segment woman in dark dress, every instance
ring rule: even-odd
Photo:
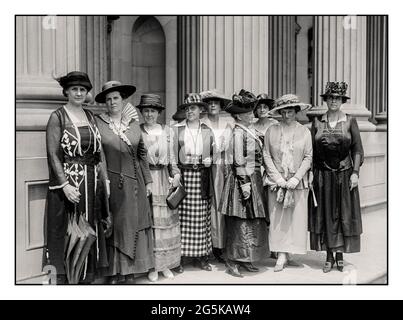
[[[95,242],[91,246],[83,267],[77,280],[88,283],[94,280],[98,268],[107,267],[107,261],[105,247],[105,240],[101,220],[106,217],[100,216],[101,210],[95,210],[96,202],[95,194],[103,184],[101,180],[102,172],[100,164],[101,156],[101,138],[93,115],[90,111],[83,109],[83,104],[92,86],[87,74],[82,72],[74,71],[56,80],[63,88],[63,93],[68,99],[67,103],[52,113],[47,125],[46,138],[49,173],[49,191],[47,197],[46,228],[46,263],[56,267],[57,275],[57,282],[61,284],[66,283],[69,277],[69,283],[77,283],[70,276],[66,277],[66,272],[71,275],[74,267],[65,258],[65,241],[68,230],[69,221],[76,218],[76,222],[88,222],[96,238]],[[75,249],[74,253],[78,256],[79,252]]]
[[[311,249],[319,251],[327,250],[327,258],[322,272],[329,273],[335,263],[339,271],[343,271],[343,253],[354,253],[360,251],[360,236],[362,232],[362,225],[359,192],[358,188],[359,170],[364,158],[364,154],[359,129],[355,118],[345,114],[339,108],[350,98],[346,96],[347,84],[343,82],[328,82],[323,96],[329,109],[323,116],[314,119],[312,125],[313,161],[313,169],[314,175],[313,186],[317,201],[317,207],[311,204],[309,208],[309,225]]]
[[[252,264],[266,257],[268,253],[268,240],[267,227],[269,218],[265,201],[261,169],[263,162],[263,145],[252,126],[253,112],[256,102],[256,97],[251,93],[241,89],[239,95],[234,95],[232,100],[224,110],[232,114],[236,122],[233,131],[233,135],[231,144],[233,164],[226,177],[224,189],[221,199],[220,211],[225,217],[225,223],[227,227],[225,249],[227,261],[227,272],[236,277],[243,277],[239,270],[240,265],[250,272],[259,272],[258,268]]]
[[[102,138],[102,144],[106,162],[108,176],[110,181],[110,191],[109,206],[113,219],[113,232],[107,243],[108,248],[109,268],[105,276],[111,276],[111,283],[115,284],[123,281],[134,282],[135,275],[146,273],[154,266],[153,246],[150,204],[147,197],[151,194],[151,186],[152,180],[147,159],[147,151],[144,144],[139,124],[135,119],[135,111],[133,106],[125,103],[125,99],[135,92],[135,87],[130,85],[123,85],[117,81],[109,81],[102,87],[102,92],[97,95],[95,99],[98,103],[106,103],[108,112],[97,116],[97,122]]]

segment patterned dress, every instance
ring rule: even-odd
[[[174,126],[174,155],[181,171],[182,179],[187,194],[186,198],[182,201],[179,207],[179,214],[181,233],[181,255],[188,257],[199,257],[208,256],[212,251],[211,226],[211,199],[213,192],[210,176],[211,175],[210,168],[206,168],[203,164],[203,160],[207,158],[212,158],[213,152],[214,137],[211,129],[201,122],[199,130],[192,132],[187,129],[186,120]]]
[[[141,127],[143,139],[146,147],[148,151],[147,155],[149,163],[151,176],[153,181],[152,186],[152,216],[154,243],[155,271],[161,271],[179,266],[181,255],[181,245],[179,217],[178,210],[172,210],[168,208],[166,200],[170,185],[169,180],[176,174],[181,174],[172,157],[172,153],[170,150],[170,140],[171,136],[169,127],[161,127],[161,131],[156,133],[148,131],[142,123]]]
[[[49,191],[47,196],[46,229],[47,244],[46,251],[46,262],[56,267],[58,274],[66,274],[64,252],[68,221],[73,216],[78,219],[81,214],[96,233],[97,239],[90,249],[80,281],[93,282],[98,269],[106,267],[108,263],[106,255],[105,242],[101,221],[103,217],[100,210],[96,210],[96,193],[100,191],[99,170],[101,143],[101,138],[93,116],[90,111],[84,110],[88,120],[88,125],[79,127],[73,122],[73,118],[66,107],[61,107],[52,113],[48,122],[46,135],[49,175]],[[81,193],[79,204],[74,204],[67,199],[62,189],[67,183],[76,188]]]

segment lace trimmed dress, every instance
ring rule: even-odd
[[[179,266],[181,257],[181,239],[179,217],[178,210],[172,210],[168,208],[166,200],[170,185],[170,179],[180,172],[172,157],[172,152],[170,149],[170,143],[172,136],[168,127],[161,126],[159,131],[148,131],[144,124],[140,125],[144,142],[148,152],[148,158],[151,176],[153,181],[151,188],[152,190],[152,221],[154,240],[155,271],[161,271]]]

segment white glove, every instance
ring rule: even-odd
[[[299,184],[299,180],[297,178],[293,177],[291,178],[287,181],[286,186],[287,189],[291,189],[291,190],[295,189],[298,184]]]

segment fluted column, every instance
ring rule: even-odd
[[[270,16],[268,19],[269,37],[268,64],[268,77],[269,81],[268,86],[270,95],[275,98],[288,93],[296,93],[296,16]]]
[[[56,81],[52,77],[52,73],[58,75],[65,74],[67,71],[78,70],[80,66],[80,37],[79,32],[80,28],[79,21],[80,17],[71,16],[67,17],[59,16],[18,16],[16,19],[16,62],[17,86],[16,90],[17,100],[22,99],[62,99],[62,94],[60,88]]]
[[[216,88],[230,97],[234,92],[244,88],[258,94],[263,92],[267,92],[268,86],[268,16],[201,16],[200,21],[201,63],[200,70],[200,90],[205,90]]]
[[[367,41],[368,45],[367,76],[367,105],[377,123],[377,130],[386,130],[386,126],[388,105],[388,51],[388,27],[387,16],[367,16]]]
[[[178,104],[182,104],[185,94],[187,93],[200,91],[200,21],[201,17],[195,16],[178,16],[178,59],[179,63],[178,78]]]
[[[107,47],[106,43],[107,39],[107,16],[83,16],[80,22],[81,26],[80,32],[81,38],[81,43],[80,70],[87,72],[92,82],[94,95],[101,90],[103,83],[107,81]]]
[[[314,70],[313,103],[315,107],[308,113],[310,116],[323,114],[327,109],[320,96],[324,91],[327,81],[344,81],[348,83],[349,87],[347,94],[352,98],[342,107],[343,111],[356,117],[361,131],[375,131],[375,126],[367,120],[371,116],[371,112],[366,108],[366,17],[360,16],[345,17],[341,16],[316,16],[314,19]]]

